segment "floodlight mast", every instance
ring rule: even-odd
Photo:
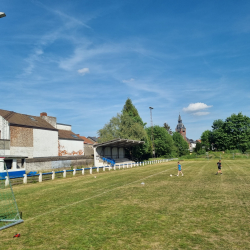
[[[153,124],[152,113],[153,107],[149,107],[150,111],[151,125],[151,134],[152,148],[152,157],[155,158],[155,152],[154,141],[153,128]]]
[[[5,17],[7,15],[3,12],[0,12],[0,18]]]

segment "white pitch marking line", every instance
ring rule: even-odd
[[[123,185],[112,189],[101,193],[90,197],[67,205],[59,207],[59,208],[46,212],[31,218],[24,220],[24,222],[25,222],[38,218],[38,217],[46,215],[54,212],[65,208],[71,206],[72,206],[85,201],[98,197],[115,190],[129,185],[146,179],[162,173],[163,173],[172,169],[175,169],[175,167],[157,173],[143,178]]]

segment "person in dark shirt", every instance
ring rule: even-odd
[[[216,174],[217,176],[219,172],[221,174],[222,174],[221,170],[222,166],[221,164],[221,160],[220,159],[218,163],[217,161],[218,170]]]

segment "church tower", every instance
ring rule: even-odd
[[[175,131],[181,134],[185,140],[187,140],[186,137],[186,129],[182,122],[182,120],[180,115],[179,113],[178,123],[176,127]]]

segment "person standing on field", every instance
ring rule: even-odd
[[[178,161],[178,165],[177,169],[178,167],[178,173],[177,175],[178,177],[180,172],[181,173],[183,177],[183,175],[181,165]]]
[[[219,172],[221,174],[222,174],[221,170],[222,166],[221,164],[221,160],[220,159],[218,163],[217,161],[218,170],[216,174],[217,176]]]

